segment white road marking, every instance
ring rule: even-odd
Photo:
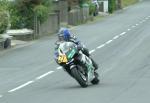
[[[37,80],[41,79],[54,72],[55,71],[50,71],[36,78],[36,80]]]
[[[4,95],[0,95],[0,98],[4,97],[2,96]]]
[[[10,93],[20,89],[34,82],[35,81],[30,81],[20,86],[8,91]]]
[[[145,20],[146,18],[146,20],[150,18],[146,17]]]
[[[146,20],[143,20],[144,23]]]
[[[131,29],[128,29],[129,32]]]
[[[132,28],[135,28],[137,26],[132,26]]]
[[[114,40],[110,40],[105,43],[108,44],[112,42]]]
[[[142,21],[138,22],[142,24],[144,22]]]
[[[58,67],[55,69],[59,69],[57,70],[62,69],[62,67]]]
[[[105,44],[103,44],[97,47],[99,49],[105,46]]]
[[[139,24],[136,24],[137,27]]]
[[[121,36],[125,34],[126,34],[126,32],[122,32],[124,33],[118,34]]]
[[[92,50],[89,52],[90,54],[96,51],[95,50],[94,48],[93,50]]]
[[[113,37],[113,39],[115,39],[119,38],[118,34],[117,36]]]

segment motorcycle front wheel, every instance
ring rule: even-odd
[[[88,79],[86,75],[84,75],[86,74],[81,71],[76,67],[75,67],[71,69],[71,73],[73,77],[74,77],[81,86],[82,87],[84,88],[88,86]]]

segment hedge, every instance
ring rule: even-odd
[[[108,0],[108,9],[109,13],[113,13],[115,11],[116,7],[116,0]]]

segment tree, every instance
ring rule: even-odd
[[[9,5],[7,1],[8,0],[0,0],[0,34],[4,33],[6,30],[8,26],[9,22],[8,8],[8,4]]]
[[[109,13],[113,13],[116,7],[116,0],[108,0],[108,5]]]
[[[12,16],[11,22],[12,24],[12,28],[28,28],[33,29],[34,25],[34,16],[36,15],[41,22],[45,21],[47,17],[49,11],[48,10],[50,9],[48,9],[50,5],[51,0],[17,0],[13,3],[12,3],[10,11],[11,11],[11,18]]]

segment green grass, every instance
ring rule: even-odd
[[[124,7],[137,3],[139,0],[122,0],[123,7]]]

